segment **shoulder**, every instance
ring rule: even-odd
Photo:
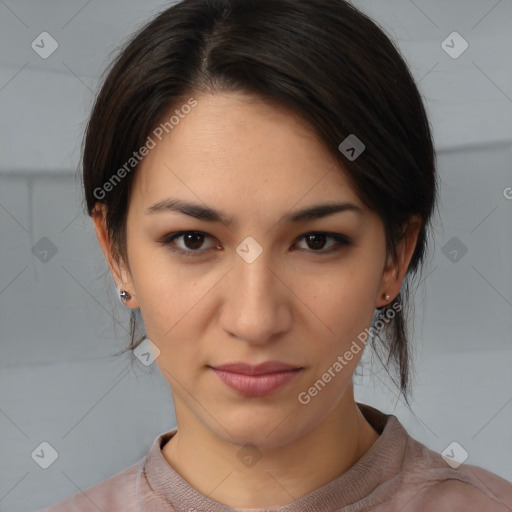
[[[76,493],[41,511],[42,512],[96,512],[100,510],[103,512],[112,512],[122,510],[125,512],[130,512],[135,511],[131,507],[136,504],[137,482],[143,476],[145,457],[118,473],[95,485]]]
[[[486,486],[483,482],[479,484],[474,484],[466,481],[454,479],[439,482],[427,487],[424,491],[419,494],[416,505],[418,511],[427,510],[441,510],[447,512],[479,512],[483,511],[490,512],[510,512],[512,509],[512,494],[511,492],[512,484],[508,483],[508,489],[504,488],[505,480],[501,484],[490,486]],[[499,480],[499,476],[489,473],[491,476],[490,480]]]
[[[445,512],[479,512],[483,510],[487,512],[512,512],[512,483],[483,468],[467,464],[462,464],[455,468],[450,466],[440,455],[409,436],[403,462],[402,487],[407,491],[403,493],[402,512],[418,512],[436,510],[441,510]]]

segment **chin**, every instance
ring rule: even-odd
[[[210,429],[219,437],[229,443],[240,446],[250,443],[261,449],[272,449],[285,445],[299,438],[316,425],[316,421],[311,417],[309,422],[304,416],[299,418],[300,408],[293,412],[291,407],[287,407],[282,404],[263,411],[261,407],[256,407],[252,410],[245,409],[235,412],[226,412],[215,414],[214,417],[222,417],[221,426],[215,422],[209,425]],[[226,431],[221,427],[225,425]]]

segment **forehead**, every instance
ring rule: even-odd
[[[180,111],[180,116],[174,116],[174,123],[161,131],[160,139],[151,134],[155,144],[139,165],[134,185],[133,199],[141,208],[171,195],[215,205],[221,200],[223,205],[239,202],[240,206],[259,205],[261,209],[276,206],[292,206],[302,200],[326,199],[351,201],[362,206],[344,170],[305,122],[285,109],[246,95],[230,94],[201,95],[193,96],[198,103],[193,108]],[[180,108],[178,104],[162,118],[161,127]]]

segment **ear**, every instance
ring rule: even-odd
[[[124,303],[126,306],[135,309],[139,307],[137,299],[135,294],[133,281],[128,267],[122,258],[114,250],[110,239],[106,222],[106,217],[107,209],[105,204],[97,203],[94,208],[92,215],[97,237],[101,248],[108,264],[115,283],[118,290],[126,290],[132,297]]]
[[[415,249],[420,228],[422,224],[422,218],[418,215],[412,215],[409,220],[406,231],[398,242],[396,247],[398,264],[393,260],[391,253],[387,257],[386,264],[383,271],[381,283],[376,299],[376,308],[385,306],[392,302],[399,293],[410,262]],[[384,295],[390,294],[390,299],[385,300]]]

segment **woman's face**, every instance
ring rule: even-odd
[[[386,258],[384,229],[381,219],[362,204],[342,170],[307,127],[285,111],[237,94],[195,96],[198,104],[158,141],[139,165],[127,216],[127,243],[128,265],[118,274],[113,270],[118,285],[134,294],[130,307],[140,307],[148,337],[161,351],[156,362],[172,389],[178,422],[194,421],[228,442],[243,444],[249,440],[260,447],[277,446],[304,435],[326,418],[351,390],[351,377],[362,354],[361,334],[370,326],[375,308],[389,302],[381,300],[383,291],[395,298],[404,275],[396,277]],[[299,368],[286,383],[271,392],[259,383],[260,396],[229,387],[212,368],[236,362],[254,365],[275,360]],[[219,212],[232,222],[228,226],[215,219],[199,219],[162,206],[168,200],[197,204],[196,213],[208,208]],[[350,207],[329,216],[289,220],[297,211],[328,203],[346,203]],[[307,392],[330,369],[331,379],[316,392]],[[182,230],[202,233],[179,237],[171,241],[169,236]],[[303,237],[316,232],[329,232],[326,236]],[[332,235],[348,239],[348,245],[336,240]],[[262,377],[248,377],[252,381],[262,382]],[[352,360],[342,356],[351,350]]]

